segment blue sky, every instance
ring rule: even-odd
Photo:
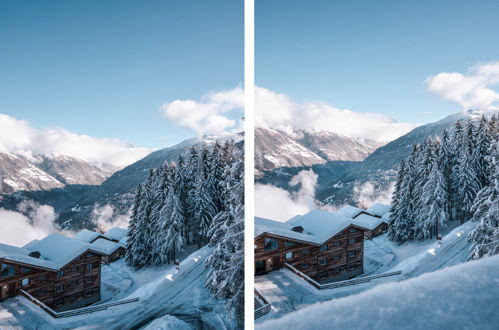
[[[333,106],[360,112],[379,112],[401,121],[412,123],[423,123],[438,120],[451,113],[459,112],[461,108],[456,104],[450,103],[427,91],[424,82],[427,77],[442,72],[459,72],[465,74],[470,67],[478,63],[499,61],[499,1],[478,1],[317,1],[256,0],[255,7],[255,79],[257,85],[288,95],[296,102],[323,101]]]
[[[74,132],[100,137],[114,137],[144,147],[162,148],[197,134],[192,130],[180,127],[162,117],[159,109],[163,103],[179,99],[198,99],[207,92],[230,89],[243,83],[243,0],[187,1],[148,0],[144,1],[50,1],[0,1],[0,112],[30,122],[35,128],[62,127]]]

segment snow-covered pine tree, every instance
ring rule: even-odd
[[[226,184],[229,192],[229,197],[225,202],[225,210],[219,213],[216,217],[220,225],[212,228],[210,246],[215,246],[213,253],[207,260],[207,265],[210,269],[206,283],[207,288],[218,297],[227,299],[226,306],[232,313],[238,324],[238,328],[243,329],[244,313],[244,165],[241,160],[236,162],[232,166],[228,165],[225,173],[229,173]]]
[[[204,166],[199,165],[196,175],[196,179],[193,192],[192,190],[192,199],[193,205],[191,205],[191,213],[193,217],[193,221],[196,225],[196,239],[199,247],[207,243],[209,239],[208,232],[212,224],[213,218],[216,214],[216,208],[213,196],[209,190],[209,187],[206,183],[207,176],[204,172]]]
[[[136,249],[136,245],[138,241],[139,231],[139,223],[138,212],[139,206],[143,198],[142,188],[142,184],[139,184],[137,188],[132,209],[131,217],[128,226],[128,238],[126,247],[126,251],[133,251]],[[126,253],[125,258],[125,263],[130,267],[134,267],[137,257],[134,253]]]
[[[460,164],[459,160],[461,156],[461,151],[464,133],[464,128],[461,121],[459,119],[455,124],[451,132],[451,138],[449,144],[450,148],[448,153],[451,172],[449,179],[450,187],[450,193],[451,221],[460,220],[461,216],[462,203],[460,191],[459,186],[459,178],[458,174],[459,164]]]

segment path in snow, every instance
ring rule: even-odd
[[[319,290],[286,269],[275,271],[263,276],[255,277],[255,286],[267,299],[272,305],[272,312],[256,320],[257,324],[272,318],[278,318],[288,313],[296,311],[315,303],[344,297],[364,291],[384,283],[399,281],[450,266],[465,262],[467,257],[469,246],[466,236],[477,224],[468,222],[449,232],[443,239],[443,244],[441,248],[437,248],[437,243],[433,241],[418,242],[397,246],[387,240],[386,234],[365,242],[365,275],[370,275],[394,271],[402,270],[402,275],[376,279],[366,283],[333,289]]]

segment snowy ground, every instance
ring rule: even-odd
[[[258,329],[382,329],[386,330],[411,329],[475,329],[486,330],[499,329],[499,277],[499,255],[481,260],[460,264],[416,277],[405,281],[388,283],[355,295],[322,303],[318,303],[277,320],[271,320],[257,326]]]
[[[111,307],[106,310],[72,317],[55,319],[50,316],[23,297],[17,297],[3,302],[0,307],[0,329],[127,329],[145,327],[155,320],[159,319],[156,324],[162,324],[162,319],[166,330],[169,323],[175,324],[175,319],[166,316],[176,317],[195,328],[202,327],[209,329],[227,329],[227,321],[221,319],[219,315],[226,315],[224,301],[215,299],[204,286],[207,270],[204,263],[205,259],[211,252],[210,248],[205,247],[189,255],[181,262],[180,270],[177,274],[173,266],[169,266],[137,272],[133,272],[124,267],[122,260],[115,263],[103,270],[103,281],[107,284],[103,294],[107,302],[121,299],[140,298],[139,302]]]
[[[322,290],[317,289],[286,269],[269,273],[264,276],[258,276],[255,280],[255,286],[267,299],[272,305],[272,312],[256,320],[257,324],[272,319],[281,317],[291,312],[294,312],[316,303],[344,297],[359,293],[385,283],[401,281],[405,279],[415,277],[427,272],[432,272],[445,267],[458,264],[466,261],[469,245],[466,238],[467,234],[474,228],[475,223],[468,222],[453,229],[444,236],[442,248],[438,248],[436,241],[426,241],[407,244],[398,246],[388,241],[386,234],[365,241],[365,247],[364,276],[400,270],[404,273],[401,275],[377,279],[369,282],[341,288]]]

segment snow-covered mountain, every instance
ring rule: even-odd
[[[383,144],[377,141],[356,139],[332,132],[317,130],[295,130],[289,133],[266,128],[255,128],[255,169],[258,171],[269,171],[283,167],[305,167],[337,160],[352,161],[361,161]]]
[[[98,164],[89,162],[69,156],[41,155],[37,155],[30,157],[26,157],[9,153],[0,153],[0,193],[6,194],[21,191],[41,191],[64,187],[67,185],[99,185],[120,168],[109,164]]]

